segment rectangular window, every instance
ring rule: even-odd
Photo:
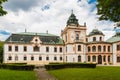
[[[27,60],[27,58],[28,57],[24,56],[24,60]]]
[[[86,42],[88,42],[88,38],[86,38]]]
[[[15,46],[15,51],[18,51],[18,46]]]
[[[62,60],[62,57],[60,57],[60,60]]]
[[[54,57],[54,60],[57,60],[57,57]]]
[[[34,60],[34,57],[32,55],[31,60]]]
[[[12,46],[8,46],[8,51],[12,51]]]
[[[110,52],[110,46],[108,46],[108,52]]]
[[[49,52],[49,47],[46,47],[46,52]]]
[[[12,56],[10,56],[9,55],[8,60],[12,60]]]
[[[24,47],[24,52],[26,52],[27,51],[27,47],[25,45]]]
[[[57,47],[54,47],[54,52],[57,52]]]
[[[49,60],[49,57],[46,57],[46,60]]]
[[[39,60],[42,60],[42,57],[40,55]]]
[[[34,52],[38,52],[40,49],[40,47],[38,46],[34,46],[33,48]]]
[[[59,51],[62,52],[62,48],[61,46]]]

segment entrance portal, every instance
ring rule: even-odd
[[[102,64],[102,56],[100,54],[98,57],[98,64]]]

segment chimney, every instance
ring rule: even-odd
[[[48,35],[48,30],[46,32]]]

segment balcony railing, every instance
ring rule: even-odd
[[[74,42],[83,42],[85,40],[81,39],[75,39]]]

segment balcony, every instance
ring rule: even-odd
[[[81,39],[75,39],[74,42],[83,42],[85,40]]]

